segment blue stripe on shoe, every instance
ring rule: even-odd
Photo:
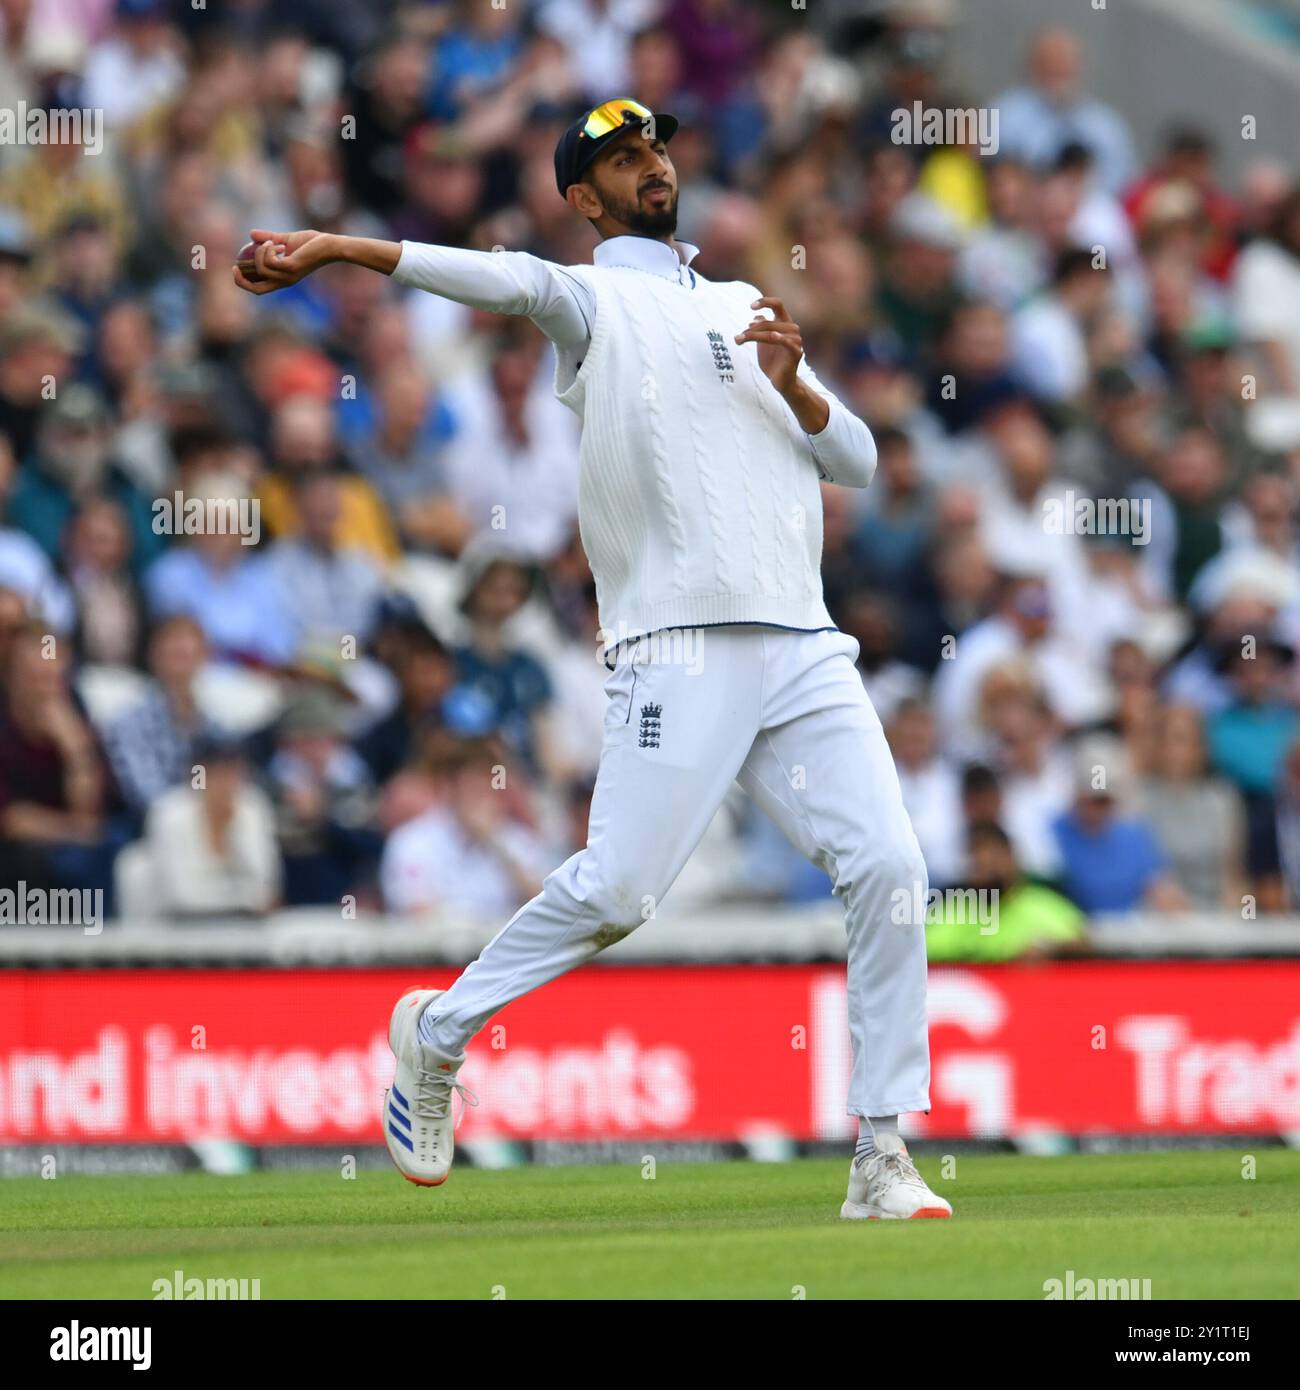
[[[400,1130],[391,1123],[388,1126],[389,1133],[395,1138],[410,1152],[414,1153],[414,1146],[412,1141]]]
[[[394,1084],[391,1088],[391,1095],[408,1111],[410,1107],[408,1102]]]
[[[405,1127],[407,1131],[411,1131],[411,1120],[400,1112],[390,1103],[389,1110],[391,1117],[400,1124]]]

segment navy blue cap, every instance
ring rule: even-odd
[[[562,198],[570,185],[579,181],[586,168],[600,151],[623,134],[629,126],[641,126],[644,118],[629,110],[623,125],[595,138],[584,135],[584,127],[592,112],[598,106],[583,113],[563,134],[557,144],[554,158],[557,187]],[[664,113],[653,113],[655,138],[668,142],[676,132],[679,124],[677,117]]]

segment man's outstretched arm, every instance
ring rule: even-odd
[[[335,263],[353,264],[391,276],[398,281],[476,308],[530,317],[559,348],[585,352],[594,311],[589,289],[561,267],[523,252],[478,252],[459,248],[305,231],[282,233],[257,229],[251,235],[257,247],[254,279],[234,266],[235,283],[252,294],[266,294],[296,283],[322,266]]]

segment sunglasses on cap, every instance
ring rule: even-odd
[[[590,112],[583,126],[582,135],[595,140],[620,128],[630,120],[654,120],[653,113],[643,105],[631,99],[616,99],[604,103]]]
[[[554,156],[557,190],[563,197],[568,187],[582,178],[584,171],[605,147],[619,140],[621,133],[639,128],[643,137],[666,143],[672,138],[679,125],[677,118],[665,112],[653,112],[641,103],[629,98],[620,98],[603,103],[577,119],[564,132],[557,143]]]

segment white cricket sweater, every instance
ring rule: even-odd
[[[597,246],[595,265],[560,267],[520,253],[477,253],[405,243],[395,278],[481,307],[531,315],[557,342],[556,394],[581,417],[579,527],[596,585],[605,644],[670,627],[749,623],[807,630],[834,627],[823,601],[820,573],[822,541],[821,478],[865,487],[876,469],[876,451],[869,430],[824,388],[804,360],[798,375],[829,402],[832,417],[820,435],[809,436],[759,367],[757,345],[733,342],[754,316],[759,290],[744,282],[714,283],[684,266],[671,246],[624,236]]]

